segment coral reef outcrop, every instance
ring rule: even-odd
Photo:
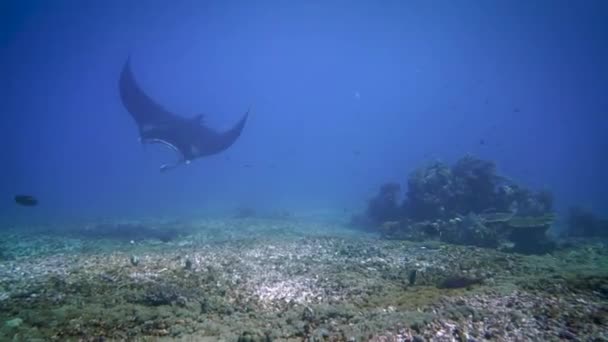
[[[404,200],[399,204],[400,188],[398,183],[393,182],[383,185],[376,196],[369,201],[366,213],[353,219],[359,226],[366,224],[378,230],[386,237],[419,241],[433,239],[450,243],[511,250],[523,253],[544,253],[552,250],[556,245],[545,235],[554,220],[552,194],[547,190],[533,191],[497,174],[495,163],[467,155],[451,166],[441,162],[434,162],[411,173],[407,181],[407,189]]]

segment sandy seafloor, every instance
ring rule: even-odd
[[[57,227],[11,227],[2,232],[0,270],[0,341],[107,341],[118,340],[151,341],[553,341],[561,340],[608,341],[608,246],[602,241],[581,242],[548,255],[527,256],[465,246],[386,240],[322,220],[296,219],[199,219],[174,223],[179,227],[186,227],[190,234],[165,243],[153,239],[136,241],[101,239],[84,239],[56,233]],[[438,288],[439,283],[451,276],[483,279],[483,283],[456,289]],[[416,273],[414,285],[410,284],[413,269]]]

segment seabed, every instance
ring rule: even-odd
[[[171,225],[188,233],[165,242],[154,239],[132,240],[80,238],[58,233],[55,227],[14,227],[5,232],[0,247],[0,341],[335,341],[608,341],[608,246],[602,241],[580,242],[546,255],[523,255],[487,249],[430,242],[418,243],[385,239],[350,229],[337,223],[299,219],[247,219],[204,219],[176,222]],[[453,282],[459,286],[440,286],[450,279],[466,280]]]

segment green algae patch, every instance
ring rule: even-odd
[[[23,319],[17,317],[17,318],[12,319],[5,322],[5,326],[9,328],[14,328],[18,327],[23,323]]]

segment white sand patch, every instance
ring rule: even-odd
[[[322,295],[322,290],[315,287],[313,279],[303,278],[296,279],[272,282],[270,283],[261,283],[255,288],[254,293],[263,304],[272,304],[281,301],[289,303],[305,304],[319,299]]]

